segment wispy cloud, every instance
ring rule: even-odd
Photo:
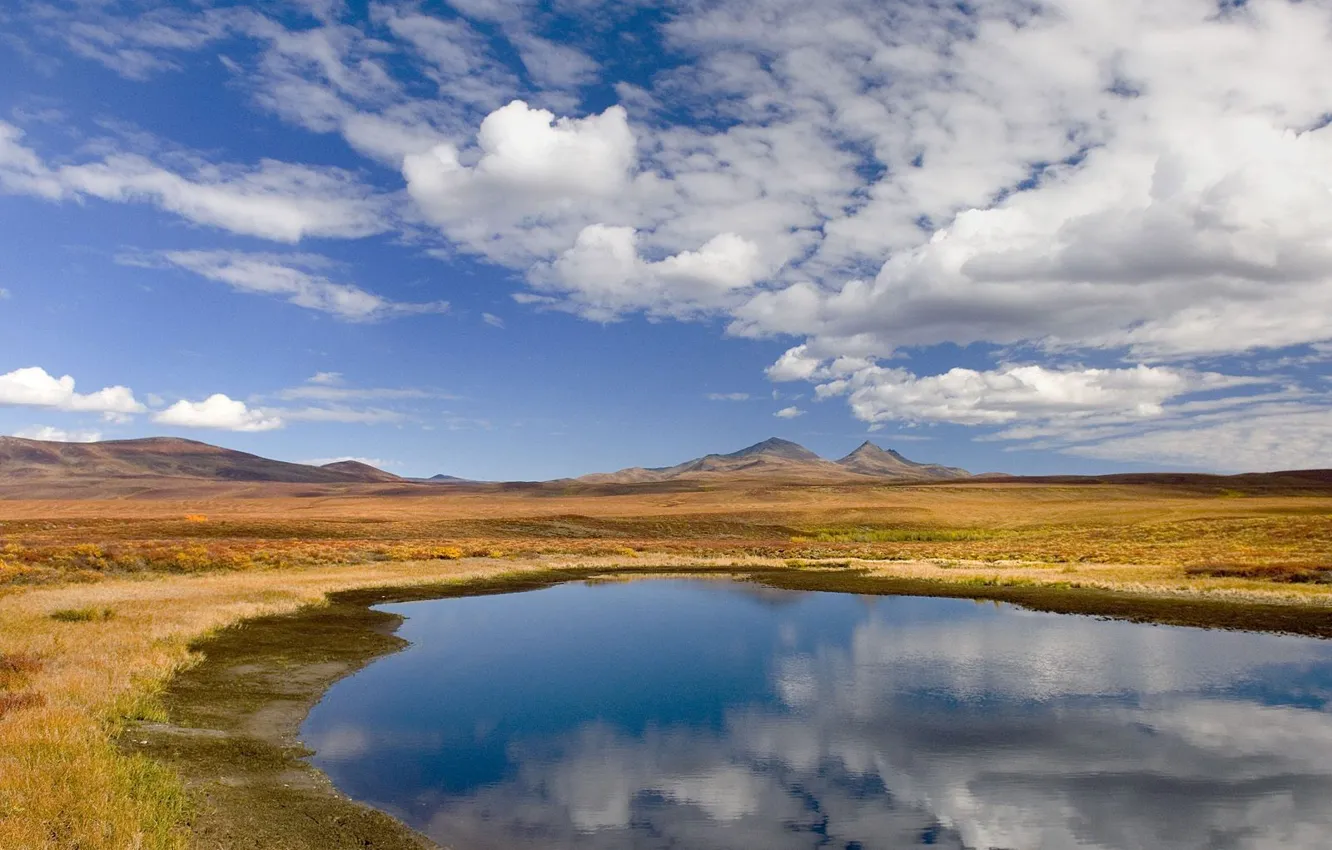
[[[0,189],[7,193],[32,195],[54,201],[94,198],[117,203],[149,203],[197,224],[273,241],[294,243],[311,236],[357,238],[390,230],[393,220],[390,204],[347,171],[266,160],[255,166],[218,165],[196,156],[188,174],[169,169],[134,153],[110,153],[101,159],[79,164],[49,166],[34,150],[22,144],[22,130],[0,120]]]
[[[396,302],[350,284],[334,282],[319,272],[332,264],[318,255],[250,253],[231,251],[173,251],[155,255],[127,255],[120,258],[121,263],[139,265],[169,265],[190,271],[207,279],[223,283],[240,292],[277,296],[296,306],[330,314],[341,320],[352,322],[370,322],[405,316],[447,312],[449,304],[444,301],[418,303]]]
[[[102,432],[94,430],[68,430],[50,426],[33,426],[13,432],[12,436],[39,441],[74,442],[81,443],[96,442],[102,439]]]

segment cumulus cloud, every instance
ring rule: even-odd
[[[251,409],[243,401],[230,399],[226,394],[216,393],[199,402],[181,400],[153,416],[153,421],[159,424],[183,427],[249,432],[267,431],[283,427],[284,423],[281,417],[260,409]]]
[[[330,263],[321,257],[304,255],[253,254],[234,251],[171,251],[159,255],[162,261],[198,274],[208,279],[224,283],[239,291],[284,297],[291,304],[329,314],[346,321],[366,322],[401,316],[447,312],[448,302],[409,303],[392,301],[350,284],[336,283],[313,270],[326,268]]]
[[[111,202],[146,202],[197,224],[275,241],[295,243],[306,237],[356,238],[382,232],[390,228],[391,218],[386,202],[345,170],[263,160],[256,167],[220,166],[198,160],[190,173],[178,173],[137,154],[113,153],[96,162],[51,166],[21,142],[22,132],[12,125],[0,121],[0,189],[10,193],[33,195],[53,201],[95,198]]]
[[[66,411],[100,413],[111,419],[147,411],[143,404],[137,401],[129,388],[120,385],[103,388],[93,393],[83,394],[75,392],[75,379],[68,375],[56,378],[39,367],[24,367],[0,376],[0,406],[32,406]]]
[[[520,265],[549,255],[562,244],[567,246],[579,229],[589,223],[590,203],[609,200],[627,185],[635,158],[635,140],[623,108],[615,106],[585,118],[558,118],[551,112],[517,100],[489,114],[480,124],[474,149],[461,150],[453,144],[440,144],[429,151],[404,158],[403,171],[409,193],[428,218],[441,227],[451,240],[494,259]]]
[[[580,232],[573,246],[550,265],[537,267],[531,276],[538,289],[561,292],[567,299],[568,308],[588,318],[605,321],[630,311],[644,311],[656,315],[684,316],[728,303],[736,292],[752,286],[763,272],[757,246],[732,232],[718,235],[695,251],[684,251],[654,262],[641,258],[634,228],[589,225]]]
[[[784,419],[793,419],[805,414],[805,411],[795,406],[788,406],[777,411],[773,416]]]
[[[50,426],[33,426],[13,432],[12,436],[27,439],[43,441],[87,443],[100,441],[103,433],[93,430],[67,430]]]

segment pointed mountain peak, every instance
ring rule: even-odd
[[[857,458],[876,458],[889,457],[910,463],[906,458],[894,449],[884,449],[874,442],[867,440],[841,460],[847,461]]]
[[[729,458],[740,458],[758,455],[770,455],[799,460],[821,460],[817,454],[798,444],[791,441],[773,437],[740,450],[723,456]]]

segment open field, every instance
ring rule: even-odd
[[[309,703],[334,679],[394,645],[381,624],[358,622],[358,639],[303,621],[321,640],[301,643],[309,657],[283,657],[283,670],[314,669],[291,693],[259,682],[262,700],[200,661],[200,648],[214,662],[257,641],[257,632],[217,630],[245,619],[292,612],[355,588],[427,586],[426,595],[463,581],[548,581],[596,573],[685,571],[700,568],[748,573],[777,586],[869,592],[919,592],[1007,599],[1036,607],[1179,622],[1332,634],[1332,495],[1298,490],[1284,493],[1116,484],[980,483],[919,486],[731,486],[672,492],[560,493],[549,488],[460,490],[431,496],[0,502],[0,848],[155,848],[261,846],[237,843],[257,799],[276,801],[290,813],[319,809],[340,827],[300,845],[278,835],[265,846],[356,846],[369,834],[381,846],[413,846],[414,837],[334,795],[303,764],[291,735]],[[270,766],[250,776],[237,765],[262,763]],[[234,708],[209,717],[200,704]]]
[[[1281,584],[1322,582],[1332,566],[1332,492],[1294,490],[1286,493],[1152,485],[1045,483],[835,486],[775,486],[770,482],[734,482],[725,486],[670,492],[645,490],[596,496],[555,487],[438,491],[433,495],[58,501],[0,501],[0,587],[70,581],[97,581],[111,576],[277,568],[477,557],[676,555],[680,556],[953,561],[1038,565],[1107,564],[1176,568],[1178,577],[1234,576]]]

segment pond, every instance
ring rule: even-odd
[[[779,591],[748,583],[699,579],[563,585],[531,592],[384,605],[406,619],[398,634],[412,644],[332,686],[304,723],[301,736],[339,790],[397,817],[454,850],[549,848],[951,848],[1326,848],[1332,822],[1332,642],[1306,638],[1156,626],[1027,611],[1010,605],[964,600]]]

